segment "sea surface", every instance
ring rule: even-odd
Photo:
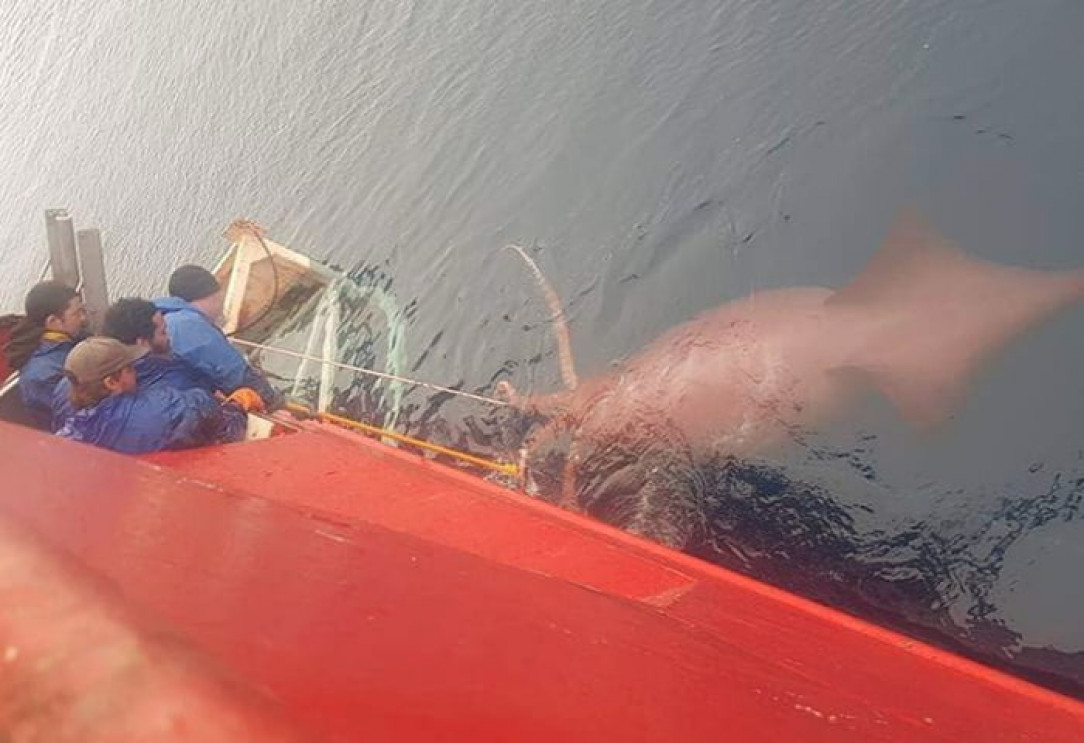
[[[220,232],[235,216],[257,220],[276,241],[337,266],[380,293],[385,306],[345,317],[372,335],[360,361],[388,363],[388,334],[395,330],[395,366],[411,377],[488,395],[501,378],[533,393],[561,390],[550,314],[531,274],[505,244],[523,245],[563,299],[578,371],[585,380],[609,371],[667,330],[712,307],[772,288],[844,285],[863,270],[901,210],[911,209],[970,255],[1001,263],[1053,270],[1084,268],[1083,4],[1077,0],[687,0],[555,0],[544,2],[310,0],[154,1],[4,0],[0,10],[0,308],[16,310],[44,261],[44,209],[66,206],[78,225],[103,230],[113,294],[160,295],[174,265],[214,261],[226,246]],[[1084,307],[1073,307],[1011,345],[980,370],[948,426],[917,432],[875,395],[841,424],[812,433],[796,448],[696,461],[694,497],[704,525],[687,550],[1079,694],[1084,681]],[[529,423],[480,403],[413,387],[387,412],[388,395],[365,384],[343,386],[338,406],[495,457],[515,450]]]

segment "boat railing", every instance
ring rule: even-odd
[[[354,365],[329,358],[270,345],[257,343],[236,338],[231,338],[232,342],[242,347],[290,357],[308,362],[370,376],[379,379],[423,388],[484,403],[496,407],[509,406],[508,402],[498,399],[436,384]]]
[[[377,426],[327,411],[328,399],[322,392],[330,387],[330,376],[325,371],[321,376],[321,393],[318,397],[318,406],[315,410],[294,400],[288,403],[287,408],[291,413],[378,438],[386,443],[409,445],[433,454],[447,456],[461,462],[514,478],[518,482],[522,480],[524,470],[523,463],[500,462],[394,431],[386,426]],[[510,405],[506,401],[399,375],[384,372],[268,344],[263,344],[232,337],[231,341],[242,348],[276,354],[300,360],[304,364],[319,364],[322,370],[341,370],[372,377],[384,381],[419,387],[479,402],[496,407],[504,407]]]

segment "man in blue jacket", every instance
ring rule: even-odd
[[[147,353],[133,362],[140,387],[147,389],[163,384],[179,391],[199,389],[213,395],[218,391],[207,378],[172,354],[170,339],[163,315],[151,301],[135,298],[122,298],[110,306],[105,316],[103,335],[117,340],[126,345],[145,349]],[[57,432],[74,412],[70,399],[70,380],[61,378],[53,395],[52,429]]]
[[[19,389],[22,400],[33,423],[44,430],[50,430],[53,396],[56,386],[63,376],[63,365],[68,354],[86,331],[87,315],[82,299],[74,289],[58,281],[44,281],[31,288],[25,299],[25,316],[13,330],[11,339],[4,350],[11,368],[19,370]]]
[[[165,385],[146,388],[138,383],[134,363],[148,353],[145,347],[127,346],[112,338],[94,337],[78,343],[68,356],[64,365],[73,412],[58,430],[56,435],[124,453],[139,454],[239,440],[245,435],[246,413],[243,402],[230,400],[221,405],[208,393],[199,389],[179,391]]]
[[[208,377],[180,359],[172,351],[171,339],[164,316],[154,303],[141,298],[121,298],[110,307],[105,316],[103,335],[114,338],[124,344],[148,348],[148,353],[134,363],[140,385],[148,387],[163,384],[182,390],[198,388],[213,394],[219,390]]]
[[[164,317],[174,355],[187,364],[206,380],[205,384],[228,394],[244,387],[253,389],[259,394],[268,410],[275,410],[284,406],[284,399],[229,341],[218,325],[223,309],[224,293],[217,280],[210,272],[200,266],[186,265],[175,270],[169,280],[169,297],[153,302]]]

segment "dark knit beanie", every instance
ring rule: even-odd
[[[194,265],[184,265],[175,270],[170,277],[168,287],[169,295],[191,302],[205,298],[219,291],[220,286],[213,274],[204,268]]]

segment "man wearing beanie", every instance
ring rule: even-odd
[[[224,292],[212,273],[199,266],[185,265],[175,270],[169,280],[169,297],[158,299],[154,303],[164,316],[174,355],[190,366],[206,380],[208,389],[230,394],[243,387],[253,388],[260,396],[268,410],[274,410],[283,406],[283,398],[228,340],[218,325],[223,310]]]

